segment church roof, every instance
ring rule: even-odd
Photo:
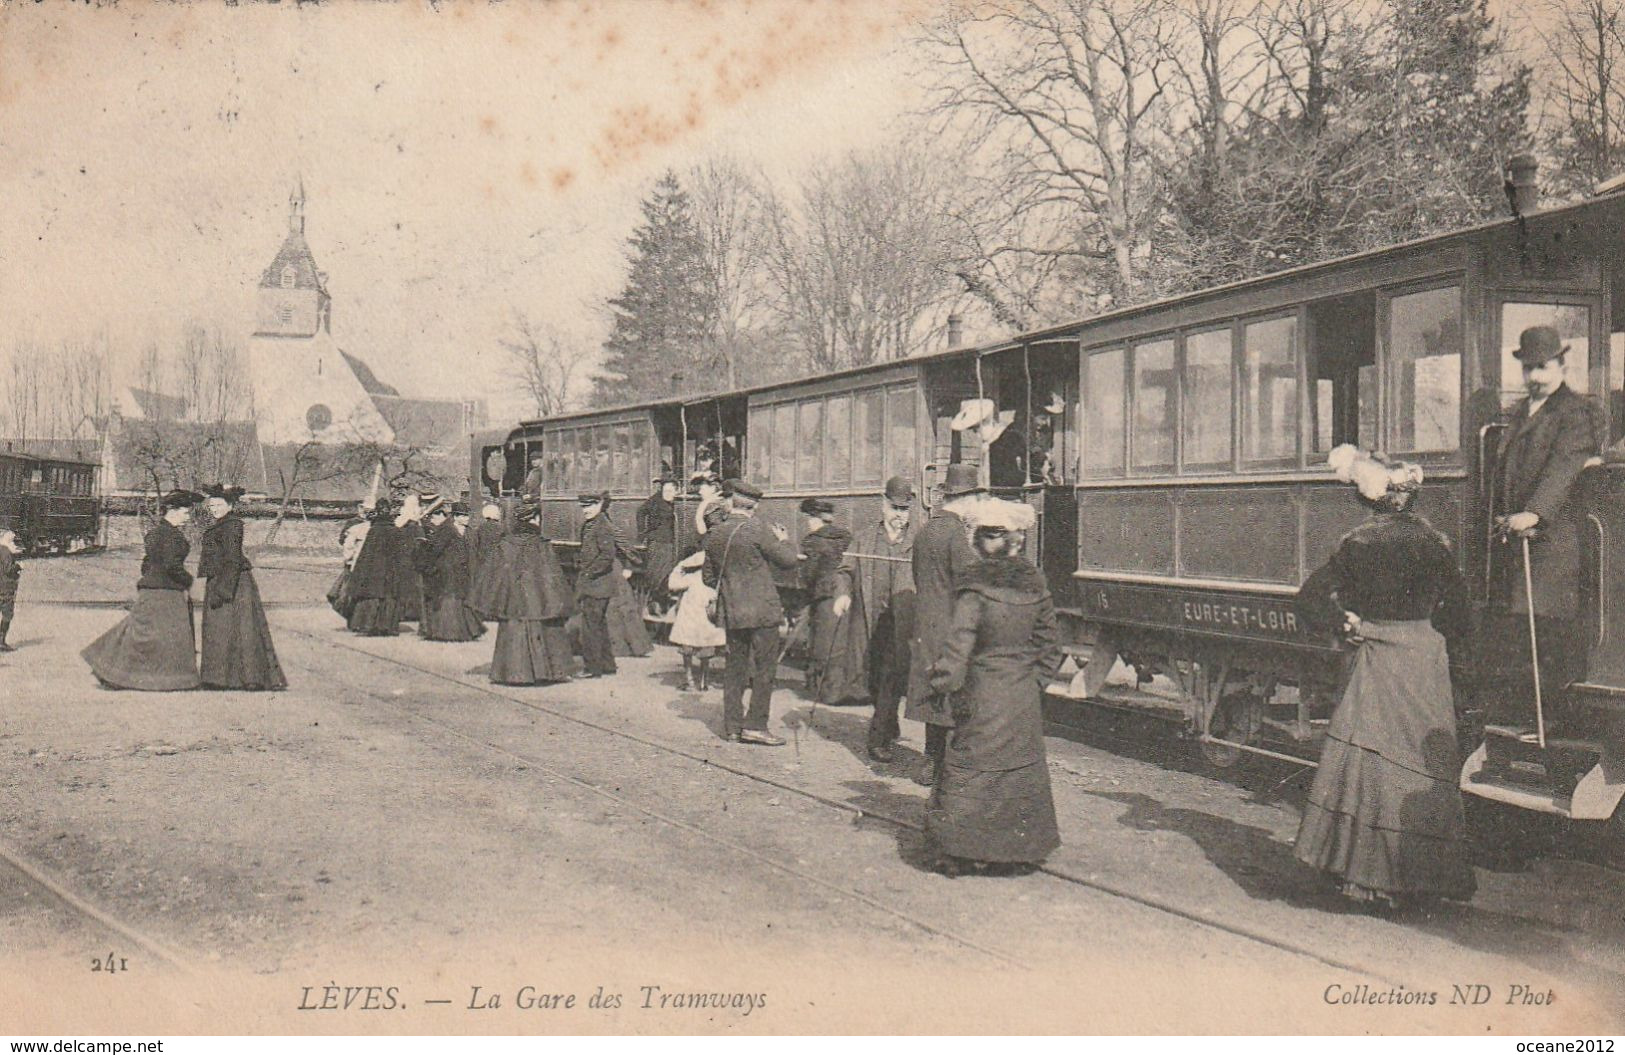
[[[374,405],[394,433],[395,443],[401,446],[425,448],[456,448],[465,441],[465,408],[461,400],[411,398],[373,394],[372,398]]]
[[[283,288],[282,274],[286,267],[294,268],[294,279],[293,288],[310,289],[326,292],[321,273],[317,268],[313,256],[302,232],[297,229],[291,229],[278,253],[268,268],[264,271],[259,286],[263,288]]]
[[[373,396],[400,396],[400,392],[392,386],[382,382],[365,362],[358,357],[341,349],[340,353],[346,363],[351,369],[366,392]]]

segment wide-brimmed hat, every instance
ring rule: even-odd
[[[178,508],[190,508],[203,501],[203,496],[195,491],[183,489],[175,489],[164,494],[159,501],[160,510],[165,511]]]
[[[961,495],[986,492],[986,488],[981,483],[977,467],[962,463],[954,463],[947,466],[942,486],[942,492],[945,497],[953,497]]]
[[[1059,415],[1065,412],[1065,403],[1063,397],[1059,394],[1055,393],[1051,393],[1047,402],[1041,408],[1042,412],[1051,415]]]
[[[1552,359],[1563,355],[1570,350],[1570,346],[1563,341],[1558,331],[1553,327],[1544,324],[1525,328],[1520,335],[1518,348],[1513,351],[1514,357],[1527,366],[1539,366]]]
[[[1365,500],[1376,502],[1391,494],[1402,494],[1418,490],[1424,479],[1424,473],[1419,465],[1389,458],[1376,452],[1365,452],[1350,444],[1343,444],[1333,449],[1328,455],[1327,463],[1336,473],[1339,480],[1353,484]]]
[[[915,491],[912,483],[904,477],[894,476],[886,481],[884,489],[884,496],[887,501],[895,505],[910,505],[914,501]]]
[[[234,504],[243,497],[246,492],[244,488],[238,486],[216,483],[203,488],[203,494],[208,497],[219,498]]]
[[[832,502],[818,498],[806,498],[800,504],[800,512],[806,515],[829,519],[833,519],[835,515],[835,508]]]
[[[994,415],[997,409],[994,400],[985,399],[967,399],[962,401],[959,410],[951,420],[950,427],[952,431],[963,431],[977,426]]]
[[[678,562],[680,566],[686,568],[697,568],[703,565],[706,557],[705,553],[703,549],[696,549]]]
[[[735,478],[725,481],[723,485],[725,492],[759,501],[763,496],[763,491],[758,487],[744,480]]]
[[[960,514],[961,518],[976,531],[989,534],[1031,530],[1036,522],[1036,511],[1027,504],[988,496],[969,504]]]
[[[1016,414],[1014,410],[999,411],[984,421],[977,427],[977,431],[984,444],[991,444],[1000,438],[1003,434],[1015,420]]]

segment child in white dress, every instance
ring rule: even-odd
[[[685,680],[684,691],[705,691],[707,687],[709,659],[716,655],[726,642],[725,632],[711,622],[707,614],[707,608],[716,591],[702,581],[701,568],[705,560],[703,551],[696,551],[676,565],[669,576],[667,585],[671,592],[680,596],[669,638],[670,642],[678,647],[683,657]]]

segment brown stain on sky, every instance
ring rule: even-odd
[[[741,4],[752,15],[742,34],[734,26],[711,30],[692,46],[687,62],[663,43],[657,51],[676,79],[697,82],[685,92],[677,83],[660,98],[614,108],[605,119],[590,151],[605,172],[638,162],[646,152],[667,148],[701,131],[714,118],[791,79],[836,64],[856,48],[876,38],[886,26],[864,3],[832,2],[813,5]],[[688,6],[696,20],[720,18],[717,8],[704,0],[694,0]],[[708,67],[704,61],[723,45],[723,32],[733,28],[736,43]],[[615,32],[613,28],[605,33],[606,42]]]

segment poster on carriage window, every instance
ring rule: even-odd
[[[1589,50],[1615,28],[1610,4],[1524,8],[1472,0],[899,0],[227,3],[0,4],[0,1032],[22,1039],[220,1035],[1606,1035],[1625,1030],[1625,750],[1608,647],[1621,476],[1608,464],[1585,476],[1562,428],[1594,420],[1587,456],[1619,436],[1620,356],[1585,362],[1619,322],[1625,198],[1616,185],[1620,79]],[[1478,429],[1530,389],[1513,350],[1548,337],[1569,344],[1568,386],[1508,456],[1527,484],[1479,479]],[[1530,495],[1533,615],[1485,592],[1485,567],[1524,568],[1484,512],[1491,492]],[[1428,462],[1419,493],[1402,465],[1329,466],[1341,447]]]

